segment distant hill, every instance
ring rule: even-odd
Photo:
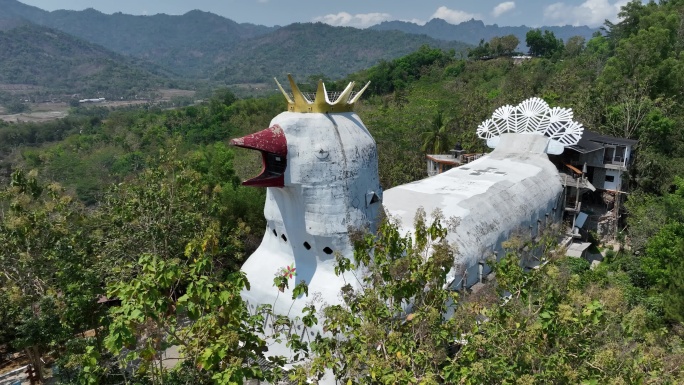
[[[410,22],[396,21],[389,21],[370,27],[370,29],[382,31],[389,31],[394,30],[414,34],[424,34],[433,38],[450,41],[462,41],[476,46],[482,38],[488,41],[493,37],[514,34],[521,42],[523,47],[525,43],[526,32],[534,28],[525,26],[518,26],[514,27],[510,26],[486,25],[481,21],[475,20],[466,21],[456,25],[448,23],[444,20],[435,18],[431,20],[423,26]],[[577,27],[569,26],[544,26],[539,28],[543,30],[546,29],[553,32],[557,38],[561,38],[566,42],[570,37],[577,36],[581,36],[588,40],[597,29],[593,29],[586,26],[581,26]]]
[[[28,20],[34,20],[42,17],[48,12],[36,7],[24,4],[15,0],[0,0],[0,19],[13,19],[20,18]]]
[[[56,30],[28,23],[21,23],[17,26],[0,31],[0,84],[19,84],[31,86],[48,94],[59,92],[72,94],[97,95],[109,97],[125,98],[134,97],[136,93],[157,88],[164,84],[166,74],[154,66],[147,64],[143,67],[130,58],[124,57],[101,47]]]
[[[61,10],[49,12],[12,0],[0,0],[0,18],[22,18],[38,24],[54,28],[102,46],[118,53],[137,57],[165,67],[185,76],[202,77],[216,69],[216,63],[224,61],[235,43],[271,32],[278,28],[249,24],[240,24],[228,19],[208,12],[192,11],[180,16],[161,14],[150,16],[137,16],[118,13],[110,15],[91,9],[80,11],[71,11]]]
[[[180,16],[160,14],[152,16],[136,16],[117,13],[110,15],[91,9],[80,11],[61,10],[49,12],[12,0],[0,0],[0,19],[21,18],[68,33],[121,54],[130,55],[166,68],[187,78],[204,79],[209,78],[230,84],[264,81],[287,72],[303,75],[324,74],[331,78],[341,77],[375,64],[382,59],[392,59],[408,54],[424,44],[444,48],[465,49],[466,45],[459,43],[449,43],[428,37],[391,31],[362,30],[353,28],[333,27],[318,23],[295,24],[285,27],[270,27],[236,22],[208,12],[192,11]]]
[[[403,56],[416,50],[423,45],[459,51],[463,51],[469,46],[459,42],[448,42],[434,39],[424,35],[415,35],[394,31],[363,30],[349,27],[335,27],[321,23],[295,23],[263,36],[239,43],[234,47],[231,57],[227,58],[224,69],[215,75],[213,79],[228,83],[269,81],[274,76],[282,77],[289,72],[300,77],[316,74],[323,74],[330,78],[340,78],[376,64],[381,60],[387,60]]]
[[[0,18],[0,31],[4,31],[12,29],[18,27],[22,25],[28,24],[28,22],[24,20],[20,19],[13,19],[9,18],[5,19],[1,17]]]

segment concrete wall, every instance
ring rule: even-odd
[[[603,188],[609,190],[617,190],[620,185],[621,187],[621,171],[612,169],[605,169],[605,174],[604,179]],[[613,181],[606,180],[606,177],[612,177]]]
[[[594,169],[593,178],[591,182],[597,189],[605,189],[605,183],[606,169],[601,167],[595,167]]]
[[[422,206],[428,214],[439,208],[447,218],[458,218],[460,225],[447,237],[458,251],[450,276],[454,287],[469,286],[477,282],[481,263],[497,252],[502,256],[501,243],[516,231],[536,236],[540,227],[558,220],[563,208],[560,200],[562,189],[555,166],[549,161],[545,151],[550,139],[536,134],[503,134],[495,151],[490,154],[463,166],[426,179],[394,188],[382,194],[379,184],[376,143],[355,113],[330,114],[285,112],[274,118],[270,126],[280,126],[287,140],[287,160],[283,187],[268,187],[264,214],[268,223],[262,242],[242,267],[251,285],[251,290],[242,293],[251,311],[256,311],[259,305],[271,305],[275,313],[292,317],[301,315],[304,307],[313,302],[319,310],[322,306],[341,303],[340,288],[346,284],[359,285],[352,273],[339,277],[334,274],[335,252],[351,259],[353,252],[349,232],[359,228],[375,229],[382,202],[387,213],[401,221],[404,233],[411,231],[415,213]],[[274,276],[282,276],[286,267],[296,268],[296,276],[289,280],[289,287],[281,293],[273,285]],[[310,341],[316,333],[323,333],[320,324],[308,330],[295,320],[296,327],[302,338]],[[292,289],[302,279],[309,285],[309,296],[292,299]],[[269,354],[288,356],[292,353],[284,344],[274,342],[269,345]],[[267,334],[272,331],[270,322],[266,319],[265,328]],[[490,269],[485,265],[482,272],[488,273]]]
[[[381,209],[382,193],[379,182],[376,143],[355,113],[339,113],[333,114],[284,112],[274,118],[270,125],[281,127],[287,141],[287,165],[284,175],[284,188],[268,187],[264,214],[268,224],[262,242],[242,267],[251,285],[251,290],[242,293],[252,311],[262,304],[272,305],[275,312],[282,315],[301,315],[303,308],[315,298],[319,299],[317,305],[338,303],[340,290],[344,284],[357,282],[352,274],[339,277],[334,274],[335,252],[350,258],[354,253],[349,238],[350,230],[361,228],[375,229],[377,216]],[[273,279],[289,266],[296,269],[296,276],[289,280],[289,287],[282,294],[273,285]],[[309,285],[309,297],[302,297],[292,300],[292,289],[302,279]],[[288,356],[289,350],[282,344],[274,344],[269,353]],[[322,332],[319,326],[308,332]],[[372,204],[374,193],[377,201]]]
[[[385,192],[384,203],[387,213],[401,221],[404,232],[412,232],[415,212],[421,207],[429,214],[436,209],[441,210],[446,218],[456,218],[461,224],[448,235],[448,240],[458,251],[451,274],[454,287],[469,286],[477,282],[479,265],[494,254],[503,255],[501,245],[514,231],[536,236],[540,222],[545,225],[559,220],[563,209],[561,202],[562,189],[557,170],[544,151],[549,141],[545,136],[528,134],[503,134],[497,147],[491,154],[468,164],[427,179],[393,188]],[[484,274],[490,271],[489,267],[484,265]]]

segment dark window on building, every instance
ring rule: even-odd
[[[283,241],[287,242],[287,238],[284,233],[283,235],[282,233],[281,237],[283,240]]]
[[[277,236],[278,235],[276,230],[274,228],[272,231],[275,236]]]
[[[608,164],[612,163],[615,153],[615,148],[613,147],[606,147],[604,151],[604,164]]]
[[[617,146],[615,151],[614,162],[619,163],[624,163],[625,160],[626,148],[625,146]]]
[[[327,247],[326,246],[323,250],[327,255],[328,253],[328,255],[333,253],[333,250],[331,248]]]
[[[310,250],[311,248],[310,244],[308,242],[304,242],[303,245],[307,250]]]
[[[615,177],[612,175],[606,175],[605,178],[605,182],[613,182],[615,181]]]

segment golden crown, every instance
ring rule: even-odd
[[[350,82],[346,88],[341,92],[327,92],[323,81],[319,80],[316,93],[304,93],[300,91],[290,73],[288,76],[292,92],[291,94],[287,93],[280,84],[277,79],[274,78],[278,87],[288,101],[288,111],[305,113],[309,112],[320,113],[328,113],[351,112],[355,103],[366,89],[370,83],[369,81],[359,92],[353,92],[354,82]]]

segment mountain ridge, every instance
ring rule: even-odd
[[[412,23],[399,21],[385,22],[369,28],[337,27],[321,23],[294,23],[284,27],[278,26],[270,27],[247,23],[238,23],[225,17],[201,10],[193,10],[181,15],[156,14],[151,16],[131,15],[120,13],[106,14],[91,8],[81,11],[59,10],[49,12],[14,0],[0,0],[0,30],[15,27],[24,23],[32,23],[56,30],[96,45],[120,55],[117,60],[127,64],[135,63],[143,69],[169,79],[178,76],[195,81],[208,80],[228,85],[269,81],[274,76],[282,76],[288,72],[301,76],[323,75],[328,78],[340,78],[374,65],[383,60],[391,60],[414,51],[423,45],[464,52],[469,46],[464,42],[475,45],[481,40],[513,33],[524,43],[524,35],[531,27],[511,27],[487,26],[481,21],[472,20],[454,26],[441,19],[432,19],[423,26]],[[564,38],[568,33],[589,35],[595,31],[587,27],[560,27],[557,37]]]
[[[91,8],[81,11],[59,10],[49,12],[27,5],[15,0],[0,0],[0,18],[21,18],[34,23],[56,29],[104,47],[116,53],[137,57],[174,70],[184,76],[200,77],[204,73],[210,72],[215,62],[220,55],[231,48],[236,42],[267,33],[278,28],[237,22],[215,14],[198,10],[190,11],[183,15],[158,14],[150,16],[127,15],[122,13],[106,14]]]
[[[406,55],[417,50],[422,44],[447,50],[464,51],[470,46],[460,42],[447,42],[420,35],[408,34],[396,31],[383,31],[363,30],[351,27],[336,27],[318,22],[316,23],[293,23],[269,34],[239,43],[235,47],[236,57],[228,59],[224,69],[214,74],[214,79],[229,83],[238,79],[249,77],[248,82],[257,82],[269,81],[274,76],[283,77],[289,72],[298,77],[322,74],[329,78],[341,78],[350,74],[367,68],[383,60],[389,60]],[[277,73],[266,73],[265,63],[277,63]],[[299,56],[290,55],[296,47]]]
[[[544,26],[537,28],[525,26],[501,26],[497,24],[487,25],[482,21],[473,19],[457,24],[452,24],[442,19],[435,18],[422,25],[405,21],[385,21],[368,28],[381,31],[396,30],[413,34],[424,34],[433,38],[447,41],[458,40],[475,46],[483,39],[487,41],[496,36],[515,35],[524,46],[526,32],[535,29],[548,30],[554,33],[556,37],[565,41],[574,36],[581,36],[588,40],[592,34],[600,30],[584,26]]]
[[[151,16],[137,16],[120,13],[106,14],[91,8],[81,11],[58,10],[50,12],[26,5],[16,0],[0,0],[0,18],[17,17],[64,32],[104,47],[119,54],[135,57],[172,70],[183,77],[198,79],[211,79],[230,84],[260,82],[284,74],[283,68],[300,75],[324,74],[328,77],[341,77],[376,64],[381,60],[390,60],[407,54],[423,45],[463,51],[468,47],[461,43],[439,41],[430,37],[393,31],[364,30],[351,27],[336,27],[320,23],[296,23],[283,27],[269,27],[237,22],[209,12],[194,10],[181,15],[158,14]]]

